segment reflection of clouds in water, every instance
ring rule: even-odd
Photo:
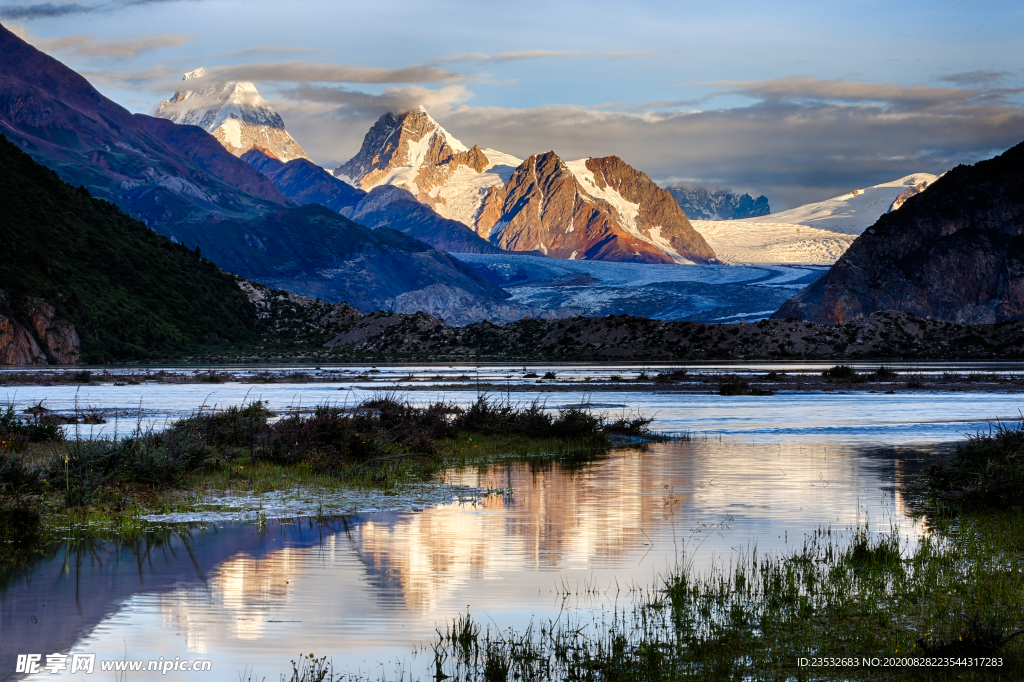
[[[555,467],[534,474],[526,465],[499,467],[480,482],[490,488],[514,488],[512,497],[495,496],[482,500],[477,506],[455,505],[429,509],[420,514],[404,516],[394,523],[367,523],[359,529],[361,556],[383,588],[399,590],[410,610],[431,610],[460,586],[472,581],[500,579],[501,574],[520,572],[545,572],[592,566],[610,567],[646,542],[642,528],[659,522],[664,516],[666,479],[636,456],[624,455],[574,473]]]

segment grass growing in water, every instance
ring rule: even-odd
[[[994,424],[988,433],[980,433],[968,437],[967,441],[959,445],[949,460],[931,466],[915,488],[915,492],[924,496],[933,504],[954,512],[960,509],[999,509],[1024,505],[1024,421],[1014,425]]]
[[[435,667],[453,680],[620,680],[632,682],[689,679],[732,680],[823,679],[988,679],[989,672],[965,666],[914,669],[911,665],[883,667],[884,659],[1001,657],[1002,667],[991,669],[1005,679],[1019,679],[1024,670],[1019,634],[1024,625],[1022,598],[1024,584],[1024,515],[973,517],[955,528],[945,525],[911,552],[896,532],[874,538],[863,528],[849,541],[825,529],[808,538],[800,550],[780,555],[760,555],[755,549],[734,555],[730,564],[699,574],[683,561],[631,610],[614,612],[592,623],[567,618],[535,624],[522,631],[495,630],[465,614],[446,626],[433,644]],[[800,667],[799,658],[843,658],[857,663],[831,668]]]

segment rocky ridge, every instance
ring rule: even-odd
[[[253,219],[226,219],[201,223],[184,223],[175,227],[173,235],[179,242],[196,246],[226,270],[272,287],[331,302],[345,301],[363,311],[378,310],[388,299],[438,283],[454,285],[484,299],[505,300],[509,294],[454,257],[408,235],[386,227],[371,230],[317,203],[300,207],[285,209]]]
[[[540,308],[510,300],[500,301],[483,299],[457,287],[444,284],[435,284],[415,291],[401,294],[394,299],[386,302],[383,309],[406,314],[422,312],[444,321],[448,326],[462,326],[483,321],[500,324],[515,321],[528,317],[540,319],[558,319],[581,315],[583,311],[574,307]]]
[[[215,83],[206,79],[204,69],[200,68],[183,75],[184,87],[159,105],[154,115],[182,125],[195,125],[210,133],[234,156],[240,156],[250,149],[259,148],[267,150],[283,162],[298,159],[310,160],[308,155],[286,130],[283,119],[259,94],[252,82]]]
[[[10,140],[72,185],[84,185],[92,195],[108,200],[153,227],[168,222],[217,213],[228,215],[249,215],[291,203],[267,178],[227,152],[215,139],[201,129],[143,115],[134,115],[97,92],[83,77],[0,26],[0,127]]]
[[[932,319],[984,324],[1024,319],[1024,142],[998,156],[971,166],[959,166],[904,201],[899,210],[884,214],[869,228],[865,230],[827,273],[788,301],[775,315],[805,319],[828,324],[842,324],[882,310],[897,310]]]
[[[493,190],[486,200],[477,229],[505,250],[520,251],[535,250],[557,258],[658,263],[714,263],[715,254],[690,223],[671,195],[617,157],[564,162],[553,152],[528,158],[518,167],[504,187]]]
[[[540,251],[553,257],[665,263],[714,262],[714,252],[693,228],[671,195],[617,157],[563,162],[553,151],[524,160],[490,149],[468,148],[448,133],[421,108],[398,115],[391,113],[382,116],[366,135],[358,155],[333,171],[336,176],[367,190],[386,184],[406,188],[415,198],[447,218],[461,222],[503,250]]]
[[[283,163],[265,150],[253,149],[243,154],[242,159],[250,163],[267,177],[290,199],[301,205],[318,203],[370,228],[389,227],[421,240],[437,248],[454,253],[501,253],[500,249],[485,241],[463,224],[440,216],[431,207],[416,200],[408,190],[394,185],[380,185],[367,192],[349,185],[308,160],[298,159]]]

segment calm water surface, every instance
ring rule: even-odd
[[[104,544],[78,556],[62,551],[8,584],[0,597],[0,677],[13,670],[14,653],[89,652],[104,658],[207,658],[213,660],[213,679],[277,679],[299,653],[327,654],[339,668],[397,680],[399,671],[424,679],[431,656],[420,649],[446,621],[468,609],[480,621],[498,629],[561,616],[578,608],[585,614],[627,605],[682,556],[704,569],[754,545],[762,552],[800,546],[805,535],[825,524],[843,530],[863,523],[887,532],[896,523],[911,542],[922,529],[907,515],[898,485],[964,434],[986,427],[989,418],[1016,418],[1021,399],[1005,393],[940,393],[789,395],[738,397],[600,392],[589,399],[657,415],[656,429],[693,431],[695,440],[616,450],[606,459],[575,469],[518,465],[449,473],[448,480],[504,490],[477,503],[452,504],[413,512],[355,515],[318,525],[307,520],[197,526],[182,535],[126,549]],[[141,400],[167,412],[190,410],[208,394],[220,405],[237,404],[251,386],[83,386],[78,399],[120,407]],[[258,387],[272,407],[320,402],[337,395],[337,385],[272,385]],[[75,399],[64,387],[22,387],[16,400],[55,402]],[[586,395],[544,394],[551,406],[578,401]],[[468,403],[475,392],[447,392],[444,398]]]

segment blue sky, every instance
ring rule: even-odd
[[[423,105],[460,140],[524,156],[553,149],[565,158],[616,154],[663,183],[678,181],[766,193],[792,206],[919,171],[938,172],[994,154],[1024,139],[1024,40],[1024,2],[957,3],[550,2],[464,3],[176,0],[92,0],[0,2],[0,21],[86,76],[105,94],[134,111],[148,113],[172,94],[182,73],[201,65],[228,78],[251,80],[284,117],[289,130],[318,163],[331,168],[354,154],[367,128],[382,111]]]

